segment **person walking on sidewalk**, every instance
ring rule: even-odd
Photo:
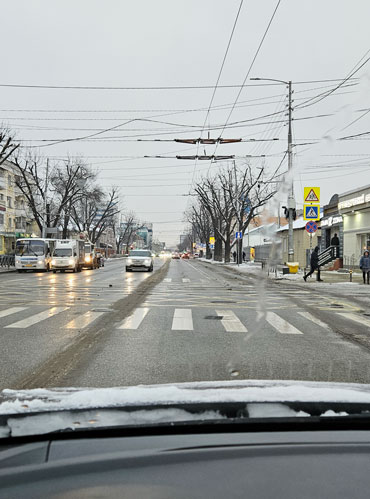
[[[236,261],[237,254],[235,250],[233,253],[233,259],[235,263]]]
[[[310,264],[310,268],[311,266],[310,272],[304,275],[303,277],[306,282],[307,277],[308,277],[313,274],[316,269],[317,271],[317,281],[322,283],[322,279],[320,277],[320,268],[318,263],[319,259],[318,250],[319,252],[319,246],[316,246],[314,250],[311,255]]]
[[[369,251],[366,250],[360,260],[360,269],[362,270],[363,276],[363,282],[365,285],[365,276],[366,278],[367,284],[369,284],[370,270],[370,256]]]

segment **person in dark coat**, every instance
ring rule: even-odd
[[[335,233],[330,242],[331,246],[339,246],[340,242],[338,237],[337,234],[338,233]]]
[[[303,277],[306,282],[307,277],[308,277],[313,274],[316,269],[317,271],[317,281],[322,282],[321,278],[320,277],[320,268],[318,263],[319,257],[318,253],[319,249],[319,246],[316,246],[314,250],[311,255],[310,264],[310,268],[311,266],[310,272],[304,275]]]
[[[236,262],[236,258],[237,254],[235,250],[233,253],[233,258],[234,262]]]
[[[370,256],[369,251],[366,250],[360,260],[360,269],[362,270],[363,276],[363,282],[365,285],[365,278],[366,276],[367,284],[369,284],[370,270]]]
[[[242,254],[243,262],[247,261],[246,260],[246,254],[244,250]]]

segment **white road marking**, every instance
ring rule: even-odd
[[[305,311],[299,311],[298,313],[303,317],[313,322],[323,328],[330,330],[330,326],[314,316],[310,313]]]
[[[172,278],[166,278],[165,277],[164,282],[172,282]]]
[[[198,268],[193,265],[188,261],[187,260],[187,264],[191,266],[197,273],[202,273],[209,281],[210,277],[208,274],[198,267]]]
[[[12,314],[19,312],[23,310],[26,310],[27,307],[13,307],[8,309],[0,311],[0,318],[5,317]]]
[[[266,319],[272,327],[276,329],[279,333],[284,334],[289,334],[302,335],[303,333],[296,328],[278,315],[273,312],[268,311],[270,312],[267,312]]]
[[[172,330],[193,330],[192,310],[190,309],[175,309],[173,319],[172,326]]]
[[[190,279],[188,278],[183,278],[182,281],[184,283],[190,282]]]
[[[341,317],[357,322],[361,324],[370,328],[370,321],[368,318],[362,317],[353,313],[347,312],[349,313],[338,313]]]
[[[45,311],[34,315],[30,317],[14,323],[4,327],[8,328],[26,328],[60,313],[68,309],[70,307],[53,307]]]
[[[123,322],[118,328],[119,329],[137,329],[140,325],[142,321],[145,317],[149,311],[149,308],[138,308],[134,310],[134,311],[130,316],[126,318]]]
[[[241,322],[232,310],[216,310],[216,314],[223,317],[222,321],[221,322],[227,332],[247,332],[247,329]]]
[[[71,321],[66,325],[66,329],[82,329],[86,327],[94,321],[104,313],[105,312],[97,312],[89,311],[84,314],[79,316]]]

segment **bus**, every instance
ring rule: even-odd
[[[50,270],[51,258],[55,244],[56,239],[34,238],[21,238],[16,240],[15,255],[15,267],[19,273],[29,270],[38,271],[44,271],[48,272]]]

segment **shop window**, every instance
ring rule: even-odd
[[[370,252],[370,233],[366,234],[362,234],[361,237],[361,247],[362,251],[369,250]]]
[[[3,216],[5,215],[0,213],[0,225],[4,224],[4,219],[5,217]]]

